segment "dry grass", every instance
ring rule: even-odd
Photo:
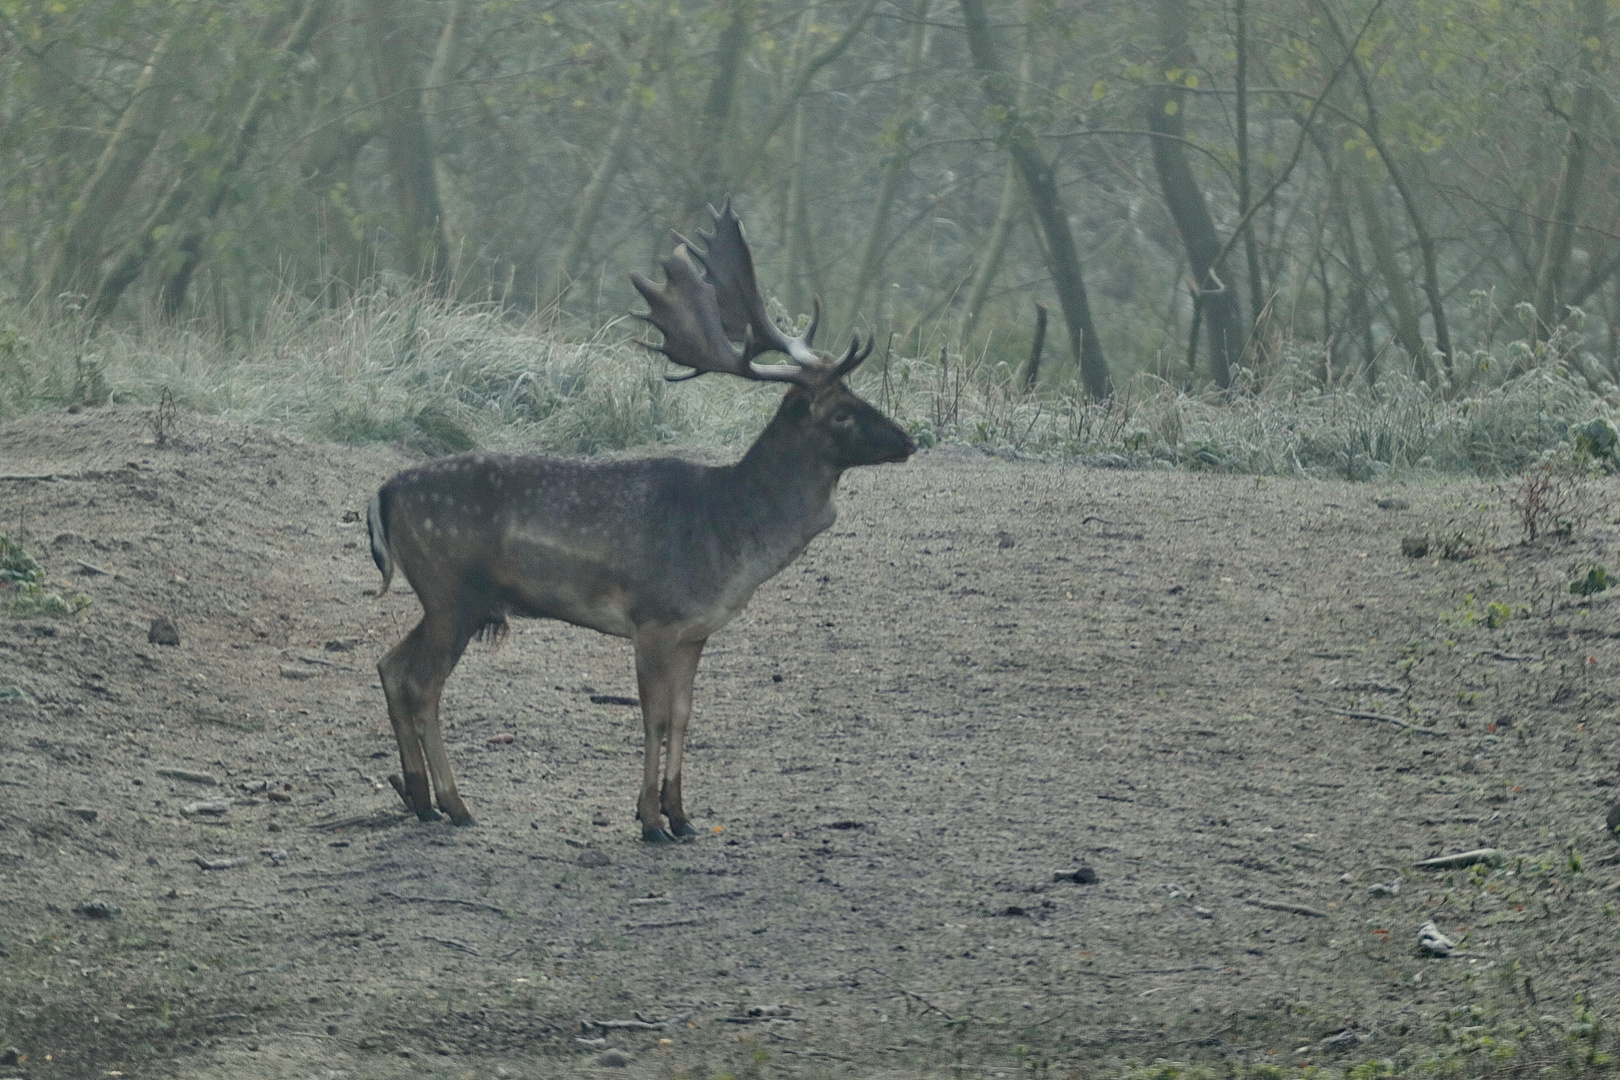
[[[406,295],[378,294],[330,311],[284,295],[249,341],[226,341],[201,326],[146,324],[100,329],[33,310],[0,312],[0,415],[108,401],[160,404],[166,392],[183,408],[338,442],[387,441],[427,454],[479,447],[595,453],[663,443],[736,451],[754,436],[775,406],[777,390],[726,379],[703,379],[676,388],[664,381],[661,361],[634,345],[627,319],[572,338],[498,312]],[[1536,366],[1514,373],[1525,352],[1512,342],[1497,355],[1484,350],[1473,357],[1469,384],[1448,395],[1396,369],[1373,381],[1333,376],[1310,345],[1289,346],[1263,376],[1244,371],[1240,391],[1224,394],[1183,389],[1147,374],[1121,379],[1119,393],[1107,402],[1089,402],[1072,374],[1049,377],[1038,393],[1025,393],[1014,368],[983,351],[963,357],[944,350],[913,358],[882,348],[858,375],[856,388],[900,419],[926,446],[950,440],[1010,455],[1090,460],[1112,466],[1204,469],[1264,475],[1315,475],[1370,480],[1392,473],[1515,474],[1572,440],[1571,431],[1615,414],[1615,387],[1596,383],[1571,349],[1542,349]]]

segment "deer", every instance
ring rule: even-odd
[[[677,233],[674,254],[661,260],[664,284],[629,275],[650,310],[640,318],[661,333],[662,343],[639,343],[687,371],[664,376],[674,383],[714,372],[788,387],[773,417],[738,462],[716,466],[670,456],[609,460],[472,452],[401,471],[382,485],[367,509],[370,549],[387,593],[396,572],[404,576],[422,606],[422,619],[377,665],[402,767],[390,780],[408,810],[424,821],[477,824],[459,792],[442,736],[441,691],[470,641],[506,637],[512,617],[553,619],[631,640],[644,732],[644,769],[635,814],[646,842],[693,838],[698,834],[682,803],[682,764],[699,660],[708,638],[741,613],[759,587],[793,562],[836,518],[835,495],[847,468],[906,461],[918,446],[901,426],[848,388],[845,379],[872,353],[873,339],[856,336],[839,359],[812,347],[821,312],[819,298],[805,332],[791,337],[769,315],[758,287],[750,244],[728,198],[699,246]],[[761,363],[766,353],[782,354],[786,362]]]

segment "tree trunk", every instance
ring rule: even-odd
[[[1234,0],[1236,65],[1235,80],[1235,114],[1239,212],[1240,218],[1247,217],[1251,202],[1251,165],[1248,139],[1247,12],[1246,0]],[[1252,220],[1243,226],[1243,237],[1250,298],[1250,332],[1259,327],[1266,303],[1261,266],[1254,226]]]
[[[457,272],[466,238],[475,219],[475,214],[465,198],[459,196],[455,175],[446,164],[445,153],[447,145],[446,126],[443,119],[447,86],[458,59],[461,34],[465,24],[469,0],[451,0],[450,10],[441,29],[422,92],[422,108],[432,143],[434,177],[443,215],[443,232],[453,275]]]
[[[166,278],[161,294],[162,310],[165,316],[171,318],[178,314],[192,277],[204,254],[206,241],[231,189],[230,179],[242,168],[255,143],[258,128],[271,102],[271,80],[276,75],[267,75],[256,84],[232,134],[229,149],[217,175],[206,178],[195,202],[202,202],[202,213],[185,232],[176,246],[178,261]],[[305,52],[321,23],[327,0],[306,0],[292,28],[275,53],[273,67],[279,75],[287,58]]]
[[[757,11],[757,0],[729,0],[727,20],[720,36],[712,63],[713,72],[698,128],[698,136],[693,152],[694,167],[680,217],[686,221],[699,214],[707,204],[723,199],[728,192],[730,179],[725,167],[725,141],[736,94],[737,80],[748,48]]]
[[[852,19],[836,39],[801,63],[796,63],[792,80],[780,96],[780,100],[762,128],[758,129],[745,152],[732,154],[740,163],[733,174],[742,177],[751,176],[765,154],[773,136],[795,113],[818,73],[841,56],[857,38],[878,5],[878,0],[862,0]],[[802,29],[795,43],[795,61],[800,54],[799,45],[807,39]],[[814,9],[820,0],[814,0],[808,6]]]
[[[1399,345],[1411,356],[1419,378],[1427,379],[1430,374],[1428,351],[1422,338],[1416,301],[1379,207],[1372,181],[1353,151],[1347,156],[1354,188],[1374,261],[1383,277],[1394,314],[1394,334]]]
[[[88,180],[74,198],[46,272],[47,296],[93,288],[99,268],[104,233],[123,204],[156,144],[172,94],[152,87],[166,56],[174,34],[166,33],[154,46]]]
[[[966,350],[968,341],[977,323],[1002,260],[1020,205],[1020,181],[1017,168],[1009,158],[1006,167],[1006,173],[996,218],[979,258],[969,289],[958,331],[959,348]]]
[[[423,114],[420,88],[412,77],[409,51],[396,26],[395,0],[366,0],[364,15],[380,108],[379,130],[387,145],[388,172],[395,202],[399,244],[407,273],[439,296],[447,295],[450,287],[448,243],[434,169],[432,148]]]
[[[1036,326],[1029,356],[1026,362],[1021,379],[1022,387],[1025,393],[1033,392],[1038,381],[1048,322],[1048,306],[1036,300],[1035,305],[1037,313]]]
[[[1009,158],[1005,170],[1003,189],[992,229],[977,262],[958,329],[958,345],[964,352],[985,304],[1004,255],[1022,201],[1020,197],[1021,183],[1017,167]],[[1019,81],[1015,93],[1015,103],[1020,112],[1025,108],[1032,74],[1035,21],[1030,17],[1026,31],[1024,45],[1019,61]]]
[[[1018,113],[1015,94],[997,55],[982,0],[960,0],[971,56],[988,102],[1003,115],[1002,127],[1010,155],[1019,172],[1046,240],[1049,267],[1083,383],[1090,397],[1101,398],[1111,393],[1111,382],[1106,360],[1091,316],[1078,253],[1052,168],[1040,151],[1034,134]]]
[[[1580,207],[1594,111],[1607,58],[1607,0],[1582,0],[1579,34],[1580,82],[1575,92],[1564,149],[1558,191],[1534,287],[1537,339],[1547,338],[1560,320],[1559,299],[1573,243],[1576,220]]]
[[[1185,79],[1194,58],[1188,42],[1188,0],[1157,0],[1160,59],[1155,87],[1148,96],[1148,127],[1152,135],[1152,155],[1164,196],[1184,245],[1206,325],[1212,378],[1222,390],[1230,386],[1232,369],[1242,361],[1245,338],[1237,291],[1213,272],[1213,265],[1222,248],[1203,193],[1191,171],[1184,145]]]
[[[311,197],[311,206],[322,256],[322,289],[335,288],[339,296],[352,295],[373,271],[370,246],[366,245],[357,225],[358,211],[349,201],[347,195],[359,153],[375,134],[373,126],[349,127],[333,121],[317,129],[309,138],[307,151],[301,162],[300,173]]]
[[[633,64],[624,81],[626,85],[600,158],[588,182],[574,201],[575,211],[567,236],[554,264],[552,291],[544,306],[548,309],[559,308],[573,282],[591,234],[599,218],[609,190],[622,165],[637,126],[651,74],[655,67],[650,56]]]
[[[1328,158],[1328,198],[1332,215],[1344,245],[1344,254],[1350,273],[1346,302],[1347,315],[1361,341],[1361,354],[1364,378],[1370,383],[1376,379],[1376,348],[1374,342],[1368,298],[1367,280],[1360,257],[1359,246],[1353,230],[1352,219],[1345,204],[1341,173]],[[1318,148],[1323,150],[1326,139],[1318,143]]]
[[[1423,219],[1415,197],[1392,153],[1382,137],[1378,109],[1371,82],[1353,43],[1347,37],[1326,0],[1316,0],[1316,6],[1328,24],[1355,73],[1366,114],[1362,127],[1383,163],[1399,195],[1418,243],[1423,265],[1423,282],[1435,333],[1436,347],[1441,356],[1447,378],[1451,376],[1454,358],[1444,306],[1444,295],[1439,284],[1437,264],[1437,246]]]
[[[270,83],[279,77],[290,58],[306,50],[317,29],[328,0],[303,0],[282,10],[261,35],[261,43],[274,57],[273,71],[250,83],[247,71],[221,94],[219,104],[204,123],[201,142],[206,149],[191,153],[137,229],[133,231],[98,282],[88,309],[95,319],[107,317],[150,260],[164,234],[189,206],[202,203],[202,224],[192,224],[176,246],[177,264],[164,283],[164,310],[174,311],[202,254],[205,230],[221,207],[234,178],[245,163],[255,143],[258,128],[273,100]],[[274,50],[270,46],[290,20],[292,27]]]
[[[807,211],[804,188],[805,113],[802,100],[795,111],[790,140],[790,161],[783,231],[785,302],[791,315],[809,310],[812,291],[807,284],[809,255]]]
[[[885,127],[883,138],[887,151],[875,206],[844,317],[837,325],[844,328],[853,327],[880,271],[888,243],[889,221],[900,187],[908,172],[911,160],[909,144],[910,129],[916,120],[919,98],[917,87],[922,60],[927,50],[931,27],[927,14],[931,0],[915,0],[910,15],[914,20],[897,104]],[[873,325],[881,320],[883,304],[881,290],[872,308]]]

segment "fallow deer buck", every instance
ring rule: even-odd
[[[839,360],[811,348],[820,307],[803,337],[788,337],[771,319],[759,294],[750,247],[728,201],[701,251],[684,239],[663,265],[664,285],[630,275],[651,309],[643,318],[662,333],[662,345],[646,345],[690,372],[666,377],[678,382],[710,371],[789,386],[774,417],[740,461],[720,468],[672,458],[599,462],[472,453],[406,470],[385,483],[368,508],[371,549],[387,589],[397,568],[410,583],[425,610],[422,620],[378,665],[404,773],[390,778],[406,805],[423,820],[436,820],[435,803],[457,826],[475,823],[458,790],[443,741],[439,713],[442,687],[472,637],[502,637],[511,615],[557,619],[632,640],[645,734],[644,775],[636,812],[646,841],[696,835],[682,802],[682,762],[697,665],[707,639],[741,612],[759,586],[791,563],[836,517],[834,497],[841,474],[849,467],[906,460],[917,447],[905,431],[842,383],[872,350],[857,337]],[[760,364],[756,359],[771,350],[786,355],[788,363]]]

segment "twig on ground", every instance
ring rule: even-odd
[[[695,925],[701,920],[695,918],[655,922],[629,923],[624,924],[625,930],[650,930]]]
[[[371,814],[351,816],[313,823],[307,827],[314,831],[333,831],[348,828],[384,828],[400,824],[410,819],[411,815],[405,813],[391,814],[384,811]]]
[[[866,965],[852,970],[841,977],[848,985],[858,985],[857,975],[864,971],[869,971],[890,982],[904,996],[919,1003],[924,1006],[923,1014],[933,1010],[948,1022],[954,1021],[955,1017],[924,997],[910,990],[886,972],[874,966]]]
[[[1397,718],[1377,713],[1346,709],[1336,706],[1329,702],[1317,701],[1317,705],[1331,710],[1334,714],[1352,718],[1372,720],[1388,723],[1402,730],[1408,730],[1415,733],[1435,737],[1449,737],[1449,732],[1413,724]]]
[[[826,1051],[814,1050],[800,1050],[788,1048],[783,1048],[780,1052],[790,1055],[835,1060],[845,1062],[855,1060],[850,1057]]]
[[[438,937],[432,935],[422,934],[419,939],[438,943],[456,950],[464,952],[476,957],[480,955],[479,950],[474,946],[457,939]]]
[[[692,1014],[689,1012],[667,1017],[658,1021],[648,1021],[637,1015],[636,1019],[624,1020],[592,1020],[582,1018],[579,1022],[581,1028],[596,1028],[601,1030],[620,1029],[630,1029],[656,1031],[665,1031],[688,1020]]]
[[[1502,865],[1507,858],[1499,848],[1481,848],[1418,861],[1412,864],[1415,869],[1459,869],[1483,863],[1492,866]]]
[[[1242,903],[1264,909],[1316,918],[1328,918],[1327,913],[1305,905],[1286,902],[1269,901],[1245,898]]]
[[[772,1021],[799,1022],[800,1018],[788,1016],[725,1016],[718,1019],[722,1022],[740,1024],[748,1024],[767,1023]]]
[[[379,895],[402,902],[439,903],[457,905],[477,909],[485,910],[498,914],[505,914],[507,909],[489,903],[458,898],[407,895],[385,890]]]

